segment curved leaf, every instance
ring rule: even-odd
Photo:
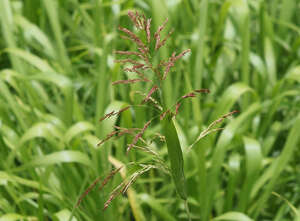
[[[66,133],[64,137],[65,142],[68,143],[77,136],[88,131],[93,131],[95,130],[95,126],[92,124],[88,122],[78,122],[69,129]]]
[[[27,217],[19,214],[13,213],[9,213],[7,214],[6,214],[0,217],[0,221],[14,221],[25,220],[25,219],[29,221],[33,220],[37,220],[37,218],[35,217]]]
[[[26,38],[30,41],[33,41],[34,43],[38,42],[42,47],[42,52],[53,58],[55,57],[55,52],[52,46],[50,41],[47,36],[48,35],[45,35],[39,27],[34,24],[30,22],[24,17],[20,15],[16,15],[15,18],[15,23],[23,30],[25,37]]]
[[[212,113],[210,117],[209,122],[212,122],[220,117],[226,113],[228,113],[234,104],[244,93],[249,92],[255,92],[249,86],[243,83],[239,82],[232,85],[225,91],[223,95],[219,100],[219,101],[216,105],[217,108],[215,108],[213,113]]]
[[[296,66],[290,69],[286,75],[285,74],[285,79],[295,80],[296,81],[299,83],[300,83],[300,65],[299,65],[297,66]]]
[[[70,216],[71,218],[72,213],[67,209],[62,209],[64,210],[61,210],[58,212],[54,214],[58,219],[60,221],[68,221],[66,220],[73,221],[77,221],[77,220],[73,215],[72,219],[69,220]]]
[[[246,215],[242,213],[236,212],[230,212],[226,213],[213,219],[214,220],[221,220],[238,221],[252,221],[254,220],[250,218]]]
[[[58,164],[63,163],[78,163],[82,164],[86,166],[92,167],[92,163],[91,161],[87,155],[81,152],[77,151],[65,150],[66,151],[61,151],[42,156],[39,156],[34,159],[29,163],[23,165],[19,167],[14,169],[15,170],[17,171],[26,169],[31,167],[46,166]]]
[[[262,164],[262,158],[261,147],[259,143],[254,139],[246,137],[243,138],[244,141],[246,156],[246,178],[245,178],[241,193],[240,192],[239,201],[240,201],[239,206],[240,211],[244,212],[246,210],[250,196],[251,190],[253,185],[256,180],[261,168]]]
[[[20,140],[19,146],[21,146],[26,142],[33,139],[38,138],[43,138],[55,146],[59,147],[60,149],[62,144],[58,141],[63,139],[63,136],[59,130],[53,125],[49,123],[45,123],[41,122],[39,123],[37,123],[27,130]],[[56,139],[58,138],[59,140]]]
[[[5,51],[9,52],[11,54],[21,58],[26,61],[30,64],[38,69],[43,72],[55,72],[45,60],[43,60],[35,55],[34,55],[30,53],[25,51],[25,50],[14,48],[10,48]]]

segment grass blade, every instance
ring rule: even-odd
[[[176,187],[177,192],[182,199],[185,200],[187,199],[186,184],[186,182],[184,174],[184,170],[183,165],[184,167],[183,157],[181,148],[176,129],[175,127],[172,119],[172,115],[168,113],[166,117],[164,118],[163,123],[163,130],[167,145],[169,159],[171,164],[171,170],[174,183]]]

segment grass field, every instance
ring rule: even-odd
[[[83,221],[104,220],[168,221],[179,220],[219,220],[300,221],[300,0],[212,0],[0,0],[0,221],[28,220]],[[180,97],[197,89],[209,89],[210,93],[184,99],[176,117],[171,120],[169,114],[161,121],[155,107],[148,104],[140,105],[153,86],[152,82],[112,85],[117,80],[135,79],[135,73],[124,72],[121,64],[113,61],[123,57],[113,51],[138,51],[133,41],[120,37],[126,35],[117,29],[120,25],[135,33],[139,33],[127,15],[128,11],[137,11],[152,19],[150,31],[152,41],[157,28],[168,18],[167,26],[161,31],[162,39],[173,29],[174,33],[157,53],[151,44],[151,64],[158,65],[160,60],[168,61],[173,52],[177,54],[188,49],[192,50],[179,59],[157,91],[153,92],[153,97],[163,102],[162,113],[177,102]],[[194,143],[201,132],[206,130],[212,122],[234,110],[240,111],[217,124],[213,132]],[[96,144],[117,128],[132,128],[133,134],[126,134],[118,139],[113,136],[101,146]],[[99,119],[113,111],[117,111],[128,106],[132,108],[99,123]],[[76,203],[98,177],[100,181],[82,200],[77,208]],[[138,135],[137,131],[144,131],[134,147],[126,154],[127,147]],[[121,195],[115,188],[120,184],[130,188]],[[147,130],[145,125],[151,118],[151,123]],[[112,196],[118,196],[107,204]]]

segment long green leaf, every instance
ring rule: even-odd
[[[186,186],[186,182],[184,174],[184,165],[182,152],[180,144],[178,137],[177,132],[172,119],[172,115],[168,113],[166,117],[164,118],[163,123],[163,132],[166,140],[168,152],[168,156],[170,161],[171,166],[171,170],[174,184],[175,184],[177,192],[182,199],[186,200],[187,198]]]

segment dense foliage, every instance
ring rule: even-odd
[[[153,64],[158,65],[161,60],[168,61],[173,52],[177,54],[188,49],[192,50],[175,63],[162,86],[165,107],[171,107],[183,95],[197,89],[209,89],[210,93],[184,100],[174,120],[176,131],[169,125],[165,126],[178,136],[183,155],[188,205],[193,220],[300,220],[300,150],[299,142],[300,120],[300,0],[249,1],[245,0],[208,1],[186,0],[117,0],[0,0],[0,204],[0,220],[142,220],[189,220],[184,201],[178,195],[176,179],[174,183],[168,173],[170,160],[164,134],[160,134],[164,126],[159,119],[153,120],[150,127],[141,134],[149,146],[143,148],[133,147],[127,155],[126,150],[137,134],[135,130],[116,140],[114,136],[102,145],[96,145],[116,128],[144,128],[147,121],[155,116],[155,110],[140,105],[154,85],[149,82],[112,85],[115,81],[133,79],[137,77],[123,70],[120,64],[113,61],[121,57],[113,51],[136,51],[137,47],[131,40],[120,38],[119,25],[133,32],[138,33],[127,15],[128,11],[139,11],[152,19],[150,31],[153,36],[159,26],[168,18],[168,22],[162,33],[164,37],[173,29],[172,36],[153,58]],[[239,110],[239,114],[223,121],[223,129],[207,135],[188,148],[210,124],[233,110]],[[101,210],[116,187],[134,175],[138,176],[125,192],[111,201],[106,210]],[[119,110],[130,105],[136,107],[99,122],[104,115]],[[94,188],[76,205],[80,197],[95,181],[99,181],[101,190]],[[147,168],[155,162],[163,162],[160,169]],[[142,40],[147,41],[147,37],[139,36]],[[178,144],[171,139],[169,143]],[[110,180],[106,177],[113,174]]]

